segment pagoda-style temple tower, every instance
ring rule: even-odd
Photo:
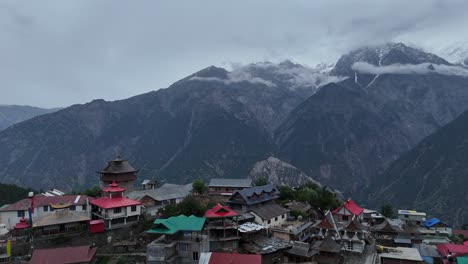
[[[109,161],[106,167],[101,171],[99,171],[101,184],[103,186],[108,186],[114,182],[118,184],[129,192],[134,191],[134,181],[136,180],[138,171],[129,164],[128,161],[123,159],[118,155],[114,160]]]

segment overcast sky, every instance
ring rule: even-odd
[[[1,0],[0,8],[0,104],[26,104],[45,107],[65,106],[98,98],[109,100],[121,99],[167,86],[181,78],[210,65],[225,67],[238,63],[242,64],[267,60],[277,62],[286,59],[312,66],[321,62],[335,62],[341,54],[359,46],[390,41],[401,41],[431,51],[438,51],[457,45],[468,47],[468,1],[395,0],[337,1],[326,0],[288,1],[187,1],[164,1],[74,0],[39,1]]]

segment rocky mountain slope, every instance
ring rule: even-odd
[[[255,163],[249,173],[248,177],[254,181],[258,179],[266,179],[270,183],[280,186],[282,185],[291,186],[300,186],[312,182],[321,187],[321,184],[292,165],[285,162],[275,157],[269,157],[265,160],[259,161]]]
[[[230,72],[220,68],[210,67],[174,83],[171,87],[120,101],[110,102],[99,100],[83,105],[75,105],[52,114],[21,123],[0,133],[0,181],[41,188],[56,187],[70,189],[97,183],[95,172],[104,165],[105,160],[113,158],[117,152],[130,159],[135,167],[140,168],[141,178],[154,176],[176,182],[188,182],[195,178],[224,177],[245,177],[253,164],[268,157],[275,149],[272,138],[273,130],[285,119],[289,112],[309,96],[315,93],[321,82],[326,79],[326,75],[305,67],[287,62],[280,64],[263,63],[240,68]]]
[[[427,210],[439,217],[452,220],[451,224],[455,226],[468,222],[468,195],[466,189],[468,170],[468,112],[464,112],[460,117],[426,138],[412,150],[403,155],[386,170],[380,183],[376,185],[377,192],[372,195],[369,200],[384,201],[402,208],[417,208],[421,210]]]
[[[378,181],[378,175],[403,153],[409,150],[425,137],[454,119],[468,107],[468,79],[461,68],[451,65],[442,58],[399,44],[390,44],[384,46],[357,50],[343,56],[337,63],[333,72],[348,76],[348,80],[326,86],[295,109],[286,120],[275,132],[275,138],[280,150],[279,158],[297,167],[312,177],[323,183],[343,191],[348,195],[355,195],[363,190],[374,180]],[[440,71],[446,67],[455,73]]]
[[[51,109],[47,109],[35,107],[28,106],[10,105],[0,105],[0,131],[12,125],[34,117],[40,115],[49,113],[54,112],[58,110],[57,108]]]

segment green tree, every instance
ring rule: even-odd
[[[280,192],[280,200],[283,202],[288,202],[291,200],[295,200],[295,190],[288,186],[286,186],[282,185],[284,186],[279,186],[278,189]]]
[[[84,194],[91,197],[100,197],[102,193],[102,191],[100,187],[96,185],[95,185],[90,188],[84,191],[83,194]]]
[[[259,178],[255,180],[254,183],[255,186],[263,186],[268,184],[268,182],[266,178]]]
[[[205,184],[202,180],[195,180],[192,185],[193,193],[199,194],[200,195],[204,194],[207,190],[207,186]]]
[[[390,204],[384,204],[381,208],[381,214],[386,217],[388,218],[392,218],[395,217],[394,211],[393,208]]]

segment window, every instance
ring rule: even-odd
[[[48,212],[49,210],[49,206],[43,206],[43,210],[44,212]]]
[[[197,252],[193,252],[193,260],[199,260],[199,253]]]
[[[267,223],[270,224],[271,222],[271,220],[268,220]]]
[[[348,250],[353,250],[353,242],[349,241],[347,247]]]
[[[275,221],[278,221],[278,217],[275,217]]]
[[[120,207],[118,208],[114,208],[113,212],[115,213],[113,214],[118,214],[122,212],[122,208]]]
[[[137,210],[137,206],[135,205],[133,206],[131,206],[131,210],[132,212],[136,212]]]
[[[82,210],[85,211],[87,210],[87,205],[85,204],[82,205]]]
[[[286,215],[284,213],[282,216],[282,219],[284,219]]]
[[[77,206],[73,205],[71,206],[70,207],[71,212],[72,211],[76,211],[76,207]]]
[[[54,211],[55,210],[51,205],[50,207],[50,211]]]
[[[342,218],[343,221],[348,221],[349,220],[348,216],[343,215]]]
[[[187,252],[188,250],[188,244],[180,243],[179,244],[179,251],[183,252]]]
[[[20,217],[24,217],[25,215],[25,211],[17,211],[17,216]]]

